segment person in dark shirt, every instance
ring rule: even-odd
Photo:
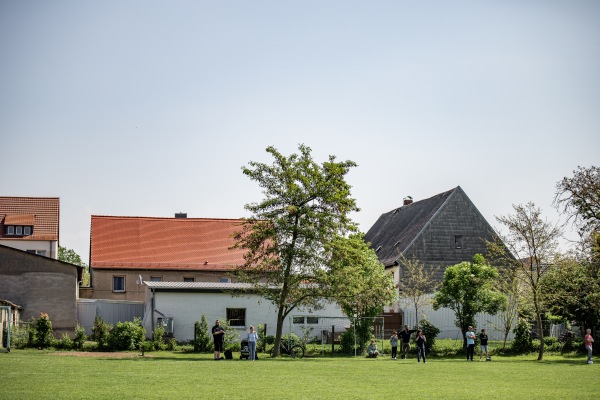
[[[480,361],[482,360],[482,356],[485,351],[486,359],[487,360],[489,359],[488,342],[488,336],[485,329],[482,329],[480,335],[479,334],[480,344]]]
[[[218,360],[222,359],[221,354],[220,354],[223,350],[224,332],[225,333],[224,329],[220,325],[220,321],[216,320],[215,324],[212,328],[212,332],[214,344],[214,360]]]
[[[403,330],[399,333],[399,337],[402,339],[402,343],[403,359],[406,359],[408,353],[410,349],[410,342],[411,334],[417,331],[415,330],[410,330],[408,325],[405,325]]]

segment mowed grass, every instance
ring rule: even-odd
[[[263,353],[257,361],[240,360],[234,353],[234,360],[213,361],[211,355],[174,352],[152,352],[143,357],[138,353],[90,354],[82,356],[75,353],[32,350],[14,350],[9,353],[0,353],[0,399],[219,399],[382,399],[387,398],[484,399],[600,399],[600,364],[587,365],[581,356],[546,356],[544,361],[538,362],[535,355],[512,357],[494,357],[493,362],[468,362],[462,358],[430,358],[427,364],[418,364],[415,358],[404,360],[391,360],[388,356],[377,359],[353,358],[307,358],[296,360],[287,358],[271,359]]]

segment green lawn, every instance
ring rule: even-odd
[[[209,398],[214,399],[372,399],[396,398],[471,399],[600,399],[600,363],[587,365],[583,356],[546,356],[543,362],[535,361],[536,355],[513,357],[495,357],[492,362],[467,362],[461,358],[443,358],[431,357],[427,364],[418,364],[415,358],[404,360],[352,358],[340,358],[268,359],[264,354],[255,362],[240,359],[213,361],[211,356],[176,352],[153,352],[145,355],[117,353],[100,357],[93,353],[84,357],[50,351],[14,350],[9,353],[0,353],[0,399],[167,399]]]

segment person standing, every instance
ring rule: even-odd
[[[225,333],[224,329],[220,325],[220,321],[216,320],[215,324],[212,328],[212,332],[214,344],[214,360],[218,360],[222,359],[221,354],[223,350],[224,335]]]
[[[254,329],[254,325],[251,325],[249,329],[250,329],[247,337],[250,356],[250,360],[254,361],[256,358],[256,351],[258,339],[258,336]]]
[[[406,359],[409,351],[410,349],[410,342],[411,334],[417,331],[415,330],[410,330],[408,325],[405,325],[404,328],[405,329],[400,332],[400,336],[402,340],[402,342],[403,358]]]
[[[584,342],[586,350],[587,350],[587,364],[593,364],[592,357],[593,348],[593,344],[594,340],[591,333],[591,329],[586,329],[586,334],[584,338]]]
[[[488,336],[485,329],[482,329],[480,335],[479,334],[480,344],[480,361],[482,360],[482,356],[485,351],[486,359],[487,360],[489,359],[488,342]]]
[[[417,352],[418,361],[420,364],[420,358],[422,357],[423,359],[423,363],[426,363],[425,348],[426,338],[422,330],[420,328],[417,332],[416,338],[416,342]]]
[[[391,356],[395,361],[397,354],[398,338],[397,333],[395,330],[390,338],[391,352]]]
[[[466,335],[467,344],[466,355],[467,357],[467,361],[473,361],[474,348],[475,344],[476,335],[473,331],[473,327],[469,325]]]

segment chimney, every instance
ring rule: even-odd
[[[403,206],[405,206],[413,203],[413,200],[411,196],[408,196],[403,199]]]
[[[180,213],[175,213],[175,218],[187,218],[187,213],[186,213],[178,212]]]

